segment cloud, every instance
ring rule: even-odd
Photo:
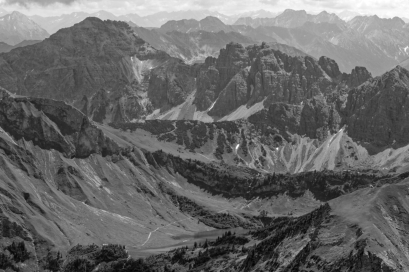
[[[33,4],[39,5],[42,6],[48,6],[53,4],[60,3],[58,4],[70,5],[76,1],[77,0],[5,0],[5,3],[9,5],[13,5],[15,4],[26,7],[30,6]]]
[[[339,9],[353,9],[354,7],[350,0],[346,0],[342,1],[338,0],[302,0],[303,3],[308,6],[322,8],[326,8],[338,10]]]
[[[9,9],[15,9],[31,15],[34,14],[40,14],[44,16],[50,16],[73,12],[83,11],[91,13],[101,10],[106,10],[118,15],[129,13],[136,13],[143,16],[162,11],[166,11],[170,12],[174,11],[199,10],[206,9],[219,12],[228,15],[234,15],[249,11],[253,11],[263,9],[276,12],[285,10],[289,8],[297,10],[305,10],[311,13],[317,13],[323,10],[330,12],[339,12],[343,10],[349,10],[356,11],[363,14],[378,14],[378,16],[407,16],[407,10],[409,10],[409,0],[252,0],[248,1],[242,0],[27,0],[0,0],[0,6],[4,5]]]
[[[260,3],[268,5],[273,5],[273,6],[277,5],[280,0],[260,0]]]

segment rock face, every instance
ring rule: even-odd
[[[184,64],[180,59],[172,58],[162,65],[153,69],[150,75],[148,93],[148,97],[152,103],[153,107],[158,108],[167,109],[183,103],[195,87],[195,74],[189,65]]]
[[[22,139],[30,141],[44,149],[55,149],[62,153],[68,158],[75,157],[83,158],[95,153],[101,154],[105,156],[120,152],[117,144],[110,139],[99,129],[83,114],[79,111],[63,102],[53,100],[38,98],[20,98],[14,97],[4,90],[1,90],[0,115],[0,126],[17,140]]]
[[[304,135],[312,139],[317,139],[321,141],[327,138],[329,132],[332,134],[337,132],[342,124],[342,119],[335,105],[331,103],[328,103],[325,97],[320,95],[307,100],[301,105],[290,105],[286,103],[274,103],[265,109],[253,115],[248,120],[263,131],[267,131],[267,127],[276,128],[279,133],[286,138],[287,141],[291,141],[287,133],[293,134]]]
[[[200,110],[205,110],[215,101],[214,105],[210,110],[208,114],[221,117],[243,105],[250,107],[266,98],[266,103],[272,103],[281,102],[291,104],[299,104],[303,101],[320,94],[327,95],[337,90],[350,88],[360,85],[371,77],[370,73],[364,68],[358,67],[353,70],[351,74],[341,73],[336,62],[326,57],[321,57],[318,61],[309,56],[287,49],[288,54],[278,50],[274,44],[271,46],[264,44],[260,46],[251,46],[244,48],[239,45],[229,44],[222,50],[218,59],[214,61],[210,60],[206,63],[205,68],[199,75],[196,102]],[[209,82],[218,78],[219,84],[206,84]]]
[[[237,80],[241,81],[241,92],[245,91],[246,87],[243,85],[246,78],[246,72],[242,73],[239,71],[249,65],[250,61],[247,49],[243,45],[235,43],[228,43],[225,49],[221,49],[218,59],[211,58],[207,58],[204,65],[201,69],[197,81],[197,94],[194,102],[198,107],[199,110],[204,110],[210,107],[214,101],[218,98],[221,92],[229,83],[233,77]],[[241,100],[238,105],[236,100],[233,105],[229,105],[228,111],[234,109],[243,102],[243,99],[239,99]],[[237,83],[232,83],[228,88],[236,90]]]
[[[49,35],[46,30],[42,28],[37,24],[26,16],[19,12],[15,11],[10,14],[5,15],[0,18],[0,42],[4,42],[8,44],[13,46],[18,44],[26,40],[42,40],[48,37]]]
[[[377,148],[391,146],[395,148],[408,144],[408,138],[409,128],[407,120],[407,116],[409,116],[409,103],[408,99],[409,91],[409,71],[399,66],[379,77],[373,79],[349,92],[345,108],[346,120],[345,122],[348,126],[348,132],[350,136],[358,140],[367,142]]]
[[[200,70],[197,78],[197,82],[196,86],[197,90],[194,103],[195,103],[199,111],[203,111],[209,108],[219,95],[218,84],[220,80],[220,76],[219,71],[215,66],[217,58],[209,57],[205,61],[205,65],[202,66]]]

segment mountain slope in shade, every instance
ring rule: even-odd
[[[42,40],[48,37],[49,35],[46,30],[42,28],[34,22],[24,15],[16,11],[15,11],[0,18],[0,41],[7,43],[13,46],[25,40]]]
[[[399,66],[381,76],[367,82],[358,88],[351,91],[348,96],[345,109],[347,113],[347,122],[349,129],[349,134],[356,139],[362,141],[375,148],[389,146],[393,148],[398,148],[407,144],[407,135],[409,128],[405,121],[409,113],[409,104],[406,98],[409,94],[409,71]]]

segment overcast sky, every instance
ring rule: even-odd
[[[396,16],[409,17],[409,0],[132,0],[29,0],[0,0],[0,6],[9,11],[16,10],[26,14],[37,14],[47,16],[78,11],[94,12],[100,10],[105,10],[120,15],[128,13],[136,13],[142,16],[148,15],[160,11],[170,11],[198,9],[203,9],[216,10],[222,13],[229,15],[240,13],[253,10],[263,9],[275,12],[281,11],[288,8],[295,9],[304,9],[312,13],[316,13],[323,10],[336,13],[346,10],[356,11],[363,14],[376,14],[381,17],[391,17]]]

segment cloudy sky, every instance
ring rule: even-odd
[[[254,10],[262,9],[277,12],[281,11],[287,8],[297,9],[304,9],[312,13],[316,13],[323,10],[337,13],[346,10],[356,11],[362,14],[376,14],[381,17],[391,17],[396,16],[409,17],[409,0],[0,0],[0,6],[8,11],[17,10],[26,14],[55,15],[77,11],[95,12],[101,10],[106,10],[118,15],[129,13],[136,13],[142,16],[161,11],[193,10],[202,9],[216,10],[227,15],[231,15]]]

